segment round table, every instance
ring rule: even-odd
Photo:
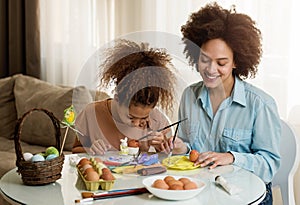
[[[263,200],[266,190],[265,183],[259,177],[248,171],[232,165],[220,166],[212,170],[205,168],[199,168],[192,170],[185,171],[175,170],[169,170],[163,175],[178,175],[199,178],[206,182],[206,186],[200,194],[191,199],[180,201],[172,201],[164,200],[154,197],[149,197],[151,194],[146,194],[120,197],[118,198],[98,200],[93,202],[93,204],[113,205],[123,205],[127,204],[136,205],[147,204],[145,205],[164,204],[195,204],[199,205],[236,204],[257,204]],[[51,184],[39,186],[27,186],[22,183],[21,176],[16,173],[16,168],[8,172],[1,178],[0,183],[1,194],[12,204],[28,204],[33,205],[50,204],[61,205],[75,204],[75,199],[81,199],[81,192],[84,191],[78,178],[76,167],[70,165],[69,161],[69,157],[75,155],[66,155],[62,173],[62,178]],[[146,176],[140,176],[136,174],[115,174],[117,179],[113,189],[122,189],[138,187],[143,187],[142,181]],[[228,194],[223,188],[217,185],[214,180],[217,175],[223,176],[228,182],[239,189],[239,193],[232,195]]]

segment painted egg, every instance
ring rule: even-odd
[[[28,152],[24,153],[23,152],[23,157],[25,161],[31,161],[31,160],[33,156],[33,154]]]
[[[38,154],[37,154],[33,155],[33,157],[31,159],[32,163],[33,162],[45,161],[45,159],[42,155]]]
[[[53,159],[57,157],[57,155],[55,154],[51,154],[47,156],[46,159],[48,161]]]

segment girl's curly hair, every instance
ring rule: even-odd
[[[120,103],[127,106],[134,104],[140,104],[146,106],[154,106],[159,105],[160,107],[168,112],[172,112],[174,97],[174,88],[176,80],[173,70],[174,68],[171,62],[171,58],[169,54],[167,54],[165,50],[156,48],[148,48],[148,44],[144,43],[139,44],[125,39],[118,39],[115,43],[113,47],[107,49],[104,54],[105,55],[105,59],[101,65],[102,73],[100,73],[100,78],[101,80],[100,85],[107,87],[112,83],[116,86],[115,91]]]
[[[232,50],[236,67],[236,69],[233,69],[233,74],[237,76],[241,79],[254,78],[257,72],[257,68],[262,54],[261,36],[261,32],[256,26],[254,21],[247,15],[236,12],[234,7],[230,10],[223,9],[216,2],[208,4],[197,12],[191,14],[186,24],[181,27],[181,31],[183,35],[183,41],[185,45],[184,53],[185,53],[191,65],[197,66],[201,45],[210,40],[219,38],[225,41]]]

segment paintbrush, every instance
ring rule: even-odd
[[[172,147],[169,154],[168,155],[168,165],[170,165],[170,158],[171,158],[174,146],[175,139],[177,135],[179,124],[177,124],[176,129],[174,135],[174,136],[171,143],[172,143]]]
[[[160,132],[171,127],[180,123],[188,119],[189,118],[184,118],[186,119],[180,120],[163,128],[156,130],[156,132]],[[146,138],[152,134],[150,133],[138,139],[138,141],[139,141]]]
[[[120,197],[125,196],[136,195],[146,193],[148,193],[148,190],[145,188],[132,188],[134,189],[130,189],[116,190],[110,191],[96,194],[89,192],[83,192],[82,195],[83,199],[79,199],[75,200],[75,203],[90,202],[94,200],[99,200],[103,199]]]

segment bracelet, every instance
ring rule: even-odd
[[[186,144],[187,152],[184,154],[189,154],[191,150],[191,148],[185,143]]]
[[[233,162],[234,164],[235,159],[234,155],[229,151],[227,153],[231,154],[233,158],[232,164]]]

